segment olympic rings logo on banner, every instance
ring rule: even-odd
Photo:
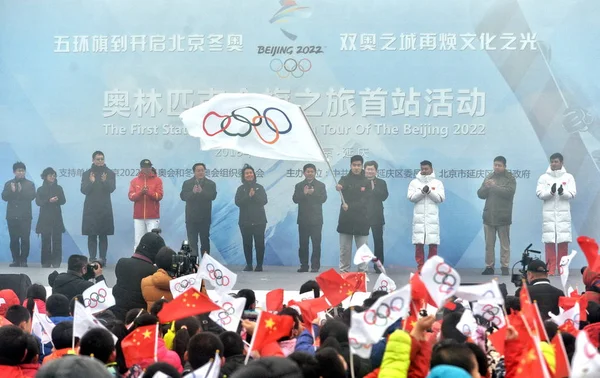
[[[466,324],[463,324],[462,328],[462,332],[466,337],[470,337],[472,335],[472,331],[470,326]]]
[[[566,267],[568,265],[569,261],[568,259],[565,259],[565,261],[559,264],[559,275],[562,276],[564,272],[564,267]]]
[[[231,323],[232,322],[232,318],[231,316],[235,314],[235,308],[234,308],[232,303],[230,302],[226,302],[221,306],[223,310],[221,311],[217,314],[218,320],[218,322],[222,325],[227,325]]]
[[[376,290],[389,292],[389,284],[387,280],[382,280],[380,283],[380,285]]]
[[[499,327],[503,324],[502,319],[497,315],[501,315],[499,307],[489,304],[487,304],[482,307],[482,317],[487,321],[493,324],[498,327]]]
[[[436,271],[433,278],[434,282],[440,285],[439,290],[441,293],[448,294],[452,293],[456,285],[458,280],[452,273],[452,268],[448,264],[444,263],[439,263],[436,267]]]
[[[277,58],[273,58],[270,63],[270,69],[278,75],[281,79],[288,78],[290,75],[295,78],[299,78],[312,69],[312,63],[308,58],[303,58],[297,61],[297,60],[293,58],[289,58],[284,60]]]
[[[378,306],[376,310],[370,309],[364,311],[363,319],[367,325],[386,326],[388,325],[389,319],[393,312],[398,312],[402,310],[404,306],[404,298],[398,297],[392,300],[390,304],[382,303]]]
[[[366,344],[358,342],[356,338],[349,338],[348,341],[350,347],[354,349],[370,349],[372,346],[372,344]]]
[[[232,110],[230,115],[225,116],[213,111],[207,113],[203,120],[203,130],[207,136],[212,137],[222,132],[227,136],[236,137],[245,137],[249,135],[253,127],[259,137],[265,144],[273,144],[277,142],[280,136],[289,133],[292,129],[292,123],[289,117],[283,110],[273,107],[266,108],[262,114],[255,108],[250,106],[246,106]],[[207,130],[207,119],[213,115],[221,119],[219,130],[212,133]],[[287,129],[280,129],[274,121],[273,118],[268,116],[269,112],[278,112],[284,117],[287,124]],[[258,128],[263,124],[263,119],[265,124],[275,135],[272,140],[266,140],[262,135]],[[232,119],[241,123],[247,125],[247,129],[242,132],[231,132],[227,130],[233,123]],[[247,110],[251,113],[255,113],[250,115],[239,113],[244,110]]]
[[[224,275],[222,271],[220,269],[216,269],[214,265],[210,263],[206,265],[207,270],[209,274],[209,278],[214,282],[216,286],[226,287],[229,286],[230,282],[230,278],[228,276]]]
[[[363,256],[362,255],[361,260],[363,263],[372,261],[373,259],[372,257],[368,256]]]
[[[107,292],[105,289],[101,288],[96,292],[92,292],[89,297],[84,299],[84,306],[87,307],[91,308],[95,308],[100,304],[104,303],[106,300],[107,296]]]
[[[187,278],[180,281],[176,283],[174,288],[177,292],[182,293],[192,286],[196,283],[196,279],[192,277],[193,278],[187,279]]]
[[[496,297],[493,291],[491,290],[489,290],[484,293],[483,292],[482,298],[488,298],[495,299]]]

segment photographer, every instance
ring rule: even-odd
[[[165,246],[160,249],[156,256],[155,263],[158,269],[155,273],[150,276],[144,278],[141,282],[141,287],[142,295],[147,304],[148,312],[155,302],[162,298],[171,301],[173,298],[170,289],[170,282],[173,277],[170,275],[172,274],[171,270],[173,258],[176,254],[171,248]]]
[[[528,264],[527,269],[526,278],[531,301],[536,301],[543,321],[549,318],[548,312],[551,312],[559,316],[559,297],[564,295],[563,291],[552,286],[548,278],[548,270],[546,264],[541,260],[533,260]],[[518,298],[520,294],[520,288],[515,292],[515,296]]]
[[[121,258],[116,265],[115,272],[117,281],[113,289],[113,294],[115,298],[116,304],[112,309],[117,319],[124,320],[127,312],[132,309],[148,308],[141,291],[141,282],[143,278],[153,275],[157,271],[157,267],[154,265],[158,251],[165,246],[165,242],[161,236],[154,232],[147,232],[141,239],[134,254],[129,258]]]
[[[85,290],[94,285],[94,282],[89,281],[92,277],[97,282],[105,280],[103,275],[102,266],[98,263],[88,264],[88,257],[81,255],[71,255],[68,260],[68,272],[59,274],[55,271],[49,275],[48,280],[54,294],[63,294],[70,300],[74,297],[82,294]]]

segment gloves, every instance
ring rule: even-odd
[[[558,189],[558,193],[559,195],[563,195],[564,190],[562,184]]]
[[[425,185],[422,190],[424,193],[429,193],[430,190],[428,186],[426,185]]]
[[[551,194],[555,194],[556,192],[556,183],[554,183],[551,188]]]

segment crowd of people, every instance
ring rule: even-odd
[[[182,377],[271,377],[276,378],[417,377],[485,377],[490,378],[521,377],[528,373],[528,351],[526,330],[516,314],[526,313],[524,306],[537,303],[546,340],[542,342],[543,364],[550,377],[567,377],[559,367],[560,350],[556,350],[555,339],[560,338],[569,362],[576,357],[576,335],[585,332],[593,348],[600,347],[600,272],[592,270],[593,264],[583,271],[585,294],[571,293],[566,297],[563,291],[550,285],[548,267],[542,260],[534,260],[527,266],[527,300],[519,289],[513,297],[501,286],[509,322],[501,347],[493,337],[498,331],[495,323],[485,316],[477,316],[477,329],[467,333],[461,326],[465,312],[470,311],[470,303],[458,295],[451,297],[445,305],[428,313],[425,306],[414,307],[405,317],[387,325],[383,336],[372,347],[368,358],[359,356],[356,340],[349,336],[354,313],[374,311],[380,317],[380,309],[373,306],[391,293],[374,290],[364,302],[344,309],[341,305],[331,306],[318,316],[292,300],[275,311],[258,308],[255,293],[248,287],[228,295],[247,300],[236,331],[227,331],[204,313],[167,322],[160,322],[165,305],[175,301],[169,290],[169,281],[173,279],[170,264],[175,251],[166,246],[160,235],[150,232],[143,236],[132,257],[120,259],[116,267],[117,281],[112,289],[117,305],[95,314],[95,322],[82,334],[79,329],[76,307],[82,302],[82,293],[94,283],[104,279],[101,266],[91,268],[86,256],[74,255],[69,258],[69,272],[52,276],[52,294],[47,297],[45,287],[39,284],[30,285],[22,302],[12,290],[0,290],[0,377]],[[586,320],[558,322],[555,317],[562,314],[563,298],[571,298],[578,302],[585,298]],[[263,343],[256,339],[266,312],[279,317],[269,327],[277,330],[277,338]],[[309,293],[312,298],[330,297],[316,281],[308,281],[301,286],[298,295]],[[53,328],[46,343],[35,329],[40,317],[47,317]],[[600,362],[583,373],[576,373],[572,377],[594,377],[600,375]],[[137,330],[142,336],[155,328],[154,336],[132,345]],[[412,302],[417,300],[417,274],[411,278]],[[153,358],[137,352],[149,345],[154,348]],[[533,377],[547,377],[531,371]],[[203,284],[200,292],[207,293]]]

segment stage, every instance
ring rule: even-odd
[[[296,297],[300,286],[308,280],[314,279],[319,273],[296,273],[297,267],[264,266],[264,272],[242,272],[243,266],[227,266],[239,275],[233,292],[246,288],[255,290],[258,303],[263,303],[266,292],[279,288],[284,288],[286,301]],[[7,264],[0,264],[0,274],[16,274],[23,273],[28,275],[33,283],[38,283],[47,287],[49,296],[51,291],[48,287],[48,276],[55,268],[41,268],[40,264],[31,263],[28,268],[9,268]],[[482,269],[458,269],[463,284],[484,283],[496,277],[500,283],[506,283],[509,295],[514,294],[516,288],[510,281],[510,276],[497,275],[493,276],[481,276]],[[390,267],[387,271],[389,277],[393,279],[398,287],[408,284],[409,276],[415,270],[408,268]],[[571,269],[567,286],[583,290],[582,277],[579,270]],[[109,287],[115,286],[116,281],[114,266],[110,265],[103,272]],[[370,281],[367,286],[368,291],[371,291],[378,275],[370,269],[368,276]],[[556,287],[562,288],[559,276],[550,277],[551,284]],[[66,264],[62,264],[64,268],[56,269],[60,273],[66,271]],[[325,271],[331,267],[323,267],[320,272]]]

